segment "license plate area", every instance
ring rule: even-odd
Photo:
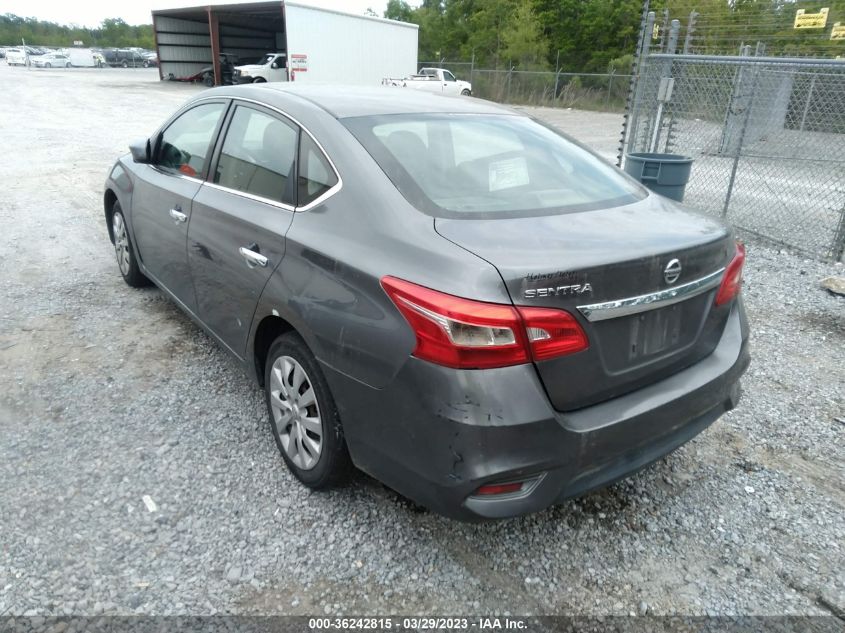
[[[681,303],[664,308],[640,313],[629,318],[629,330],[628,361],[630,362],[654,356],[676,347],[681,344],[683,309]]]
[[[670,306],[646,311],[640,313],[593,323],[592,333],[599,349],[604,366],[609,373],[616,374],[639,369],[683,353],[692,347],[700,333],[712,300],[710,292]]]

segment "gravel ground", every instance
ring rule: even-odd
[[[5,151],[0,192],[0,482],[0,614],[430,613],[599,614],[824,614],[845,609],[845,475],[842,468],[845,433],[845,300],[818,289],[821,277],[845,273],[843,266],[807,261],[751,241],[745,295],[753,328],[753,360],[740,406],[684,448],[629,480],[533,516],[490,524],[462,525],[422,511],[362,474],[342,490],[313,495],[297,484],[283,466],[269,431],[261,394],[230,358],[155,289],[130,290],[119,276],[102,217],[101,190],[107,169],[129,140],[148,133],[196,88],[157,82],[155,71],[30,71],[2,66],[0,74],[7,104],[0,126]],[[571,111],[553,120],[578,137],[598,115]],[[607,125],[604,147],[613,148],[619,128]]]

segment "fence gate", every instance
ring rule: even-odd
[[[626,151],[652,151],[685,154],[696,159],[684,201],[706,212],[724,216],[736,227],[819,258],[840,259],[845,248],[845,61],[767,57],[652,54],[644,57],[629,120]]]

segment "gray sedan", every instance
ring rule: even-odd
[[[749,363],[748,330],[740,293],[745,252],[724,225],[654,194],[567,137],[519,113],[491,103],[399,90],[265,84],[211,89],[188,102],[149,138],[133,143],[107,176],[104,200],[105,218],[122,276],[131,287],[153,282],[236,358],[265,391],[270,426],[284,462],[304,485],[320,489],[343,482],[353,465],[419,503],[444,514],[466,520],[505,517],[540,510],[560,500],[607,484],[655,461],[695,436],[738,403],[740,377]]]

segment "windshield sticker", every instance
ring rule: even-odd
[[[525,158],[519,157],[489,163],[489,191],[492,192],[527,185],[529,184],[529,179],[527,165]]]

